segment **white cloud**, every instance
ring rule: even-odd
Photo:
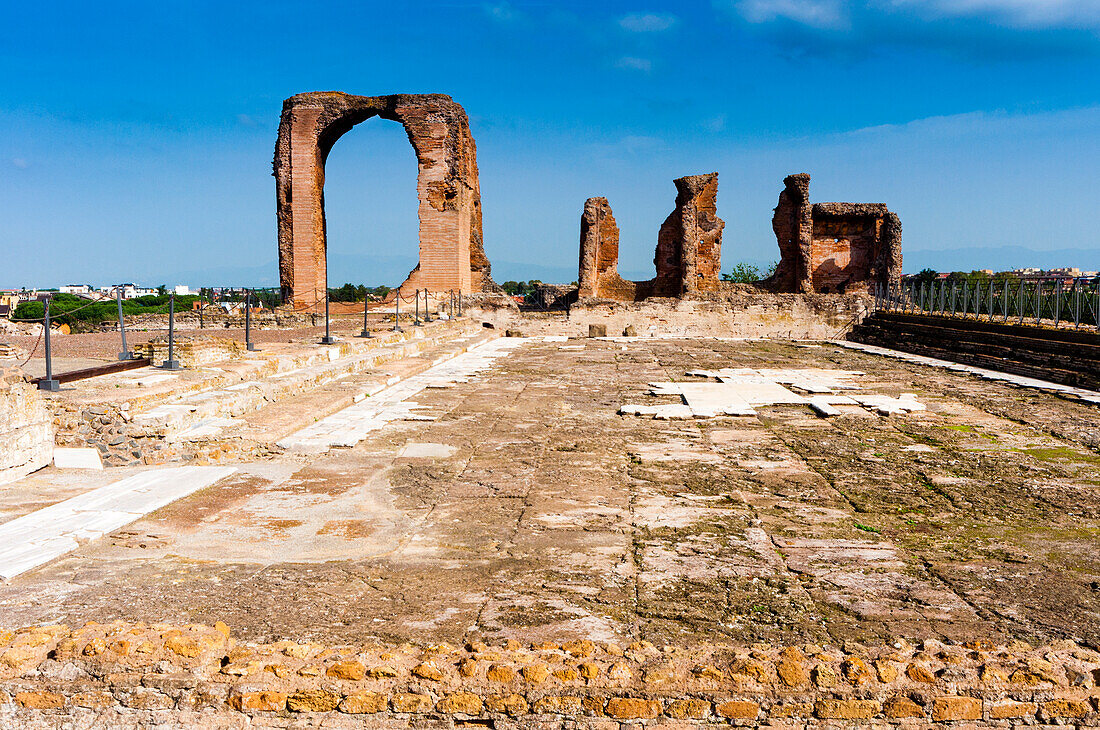
[[[15,158],[11,160],[11,164],[18,169],[26,169],[29,165],[28,161],[24,158]]]
[[[241,113],[243,114],[238,114],[236,118],[238,123],[239,124],[246,127],[256,127],[260,126],[258,122],[249,115]]]
[[[645,72],[649,72],[652,68],[652,62],[644,58],[629,56],[623,56],[616,61],[615,66],[621,69],[633,70]]]
[[[889,7],[913,10],[930,18],[976,17],[1019,28],[1091,28],[1100,27],[1100,0],[885,0]]]
[[[736,12],[749,22],[756,24],[772,22],[781,19],[786,19],[800,24],[822,29],[841,28],[848,25],[848,3],[843,0],[738,0],[732,4]]]
[[[522,20],[522,13],[506,0],[500,0],[496,2],[487,2],[483,4],[483,10],[488,17],[495,21],[503,23],[510,23]]]
[[[618,23],[623,29],[633,32],[645,33],[654,32],[661,32],[672,28],[678,21],[677,16],[667,13],[648,13],[636,12],[627,14],[619,18]]]

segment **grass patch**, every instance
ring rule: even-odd
[[[881,534],[881,530],[877,528],[870,526],[857,522],[855,522],[854,525],[856,529],[867,532],[877,534]]]

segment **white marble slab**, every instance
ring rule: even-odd
[[[431,418],[413,412],[422,407],[409,399],[428,388],[449,388],[488,368],[499,358],[532,340],[525,338],[498,338],[485,342],[447,360],[434,365],[419,374],[397,382],[371,396],[280,440],[277,445],[291,451],[319,453],[334,447],[353,447],[369,433],[380,429],[389,423],[401,420],[425,420]]]
[[[84,469],[103,470],[103,465],[98,450],[94,448],[73,448],[55,447],[53,451],[54,467],[64,469]]]
[[[110,533],[172,502],[211,485],[235,472],[234,467],[209,467],[190,466],[146,471],[74,497],[15,519],[0,526],[0,578],[10,579],[74,550],[82,544]]]

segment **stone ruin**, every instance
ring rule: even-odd
[[[586,201],[581,220],[578,298],[594,297],[625,301],[641,300],[650,297],[679,297],[704,292],[715,292],[719,288],[722,231],[725,225],[716,213],[718,172],[682,177],[674,181],[677,188],[676,207],[660,227],[654,260],[656,274],[653,280],[638,282],[623,279],[617,272],[619,232],[607,198],[592,197]]]
[[[327,285],[324,198],[325,161],[334,143],[355,125],[376,116],[403,124],[418,160],[419,261],[399,290],[406,297],[416,288],[462,292],[495,291],[483,246],[481,206],[475,145],[464,109],[443,94],[358,96],[337,92],[312,92],[293,96],[284,101],[274,160],[277,194],[280,278],[284,299],[302,310],[323,301]],[[899,218],[883,204],[809,203],[809,174],[788,175],[772,220],[781,255],[775,274],[763,283],[767,290],[784,293],[855,293],[897,280],[901,272],[901,228]],[[676,179],[676,207],[660,228],[654,259],[656,277],[647,281],[628,281],[617,273],[619,231],[606,197],[587,199],[581,221],[578,297],[637,302],[652,297],[677,298],[720,290],[722,221],[717,215],[717,172]]]
[[[327,247],[324,202],[325,162],[334,143],[354,126],[375,116],[402,123],[415,152],[418,164],[419,262],[401,286],[402,294],[409,295],[414,288],[470,292],[492,287],[489,262],[483,251],[482,218],[475,145],[464,109],[445,94],[358,96],[337,92],[313,92],[295,95],[284,101],[273,165],[276,180],[280,275],[284,299],[300,309],[322,302],[327,285],[326,261]]]
[[[809,174],[788,175],[772,220],[781,255],[775,274],[762,283],[766,289],[780,293],[856,293],[868,291],[873,285],[898,281],[902,264],[900,219],[883,204],[809,203]],[[619,232],[606,197],[588,198],[581,221],[579,281],[578,297],[636,301],[652,297],[681,297],[720,289],[722,220],[716,214],[717,173],[678,178],[676,208],[660,229],[655,257],[656,277],[650,281],[636,282],[623,279],[617,272]]]
[[[883,204],[831,203],[809,203],[810,175],[804,173],[787,176],[771,221],[782,257],[774,274],[764,283],[766,287],[777,292],[808,293],[839,293],[865,291],[875,284],[885,284],[899,280],[902,271],[901,226],[899,218]]]

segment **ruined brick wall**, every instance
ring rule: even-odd
[[[776,272],[765,284],[771,289],[778,292],[825,293],[865,290],[877,283],[895,281],[901,276],[901,227],[899,218],[883,204],[829,203],[809,203],[809,174],[787,176],[773,216],[773,226],[781,256]]]
[[[69,628],[60,624],[0,632],[0,723],[5,727],[344,727],[385,727],[614,728],[648,726],[691,728],[742,725],[794,728],[876,727],[886,728],[1055,726],[1097,727],[1100,653],[1066,640],[1034,648],[1023,642],[999,644],[980,638],[958,645],[929,640],[867,647],[850,641],[845,647],[708,644],[659,647],[645,640],[625,646],[587,639],[531,644],[509,641],[493,646],[475,639],[460,648],[443,643],[428,647],[379,645],[335,646],[285,640],[264,644],[236,641],[229,626],[116,623]]]
[[[581,219],[579,268],[578,282],[579,286],[578,297],[598,297],[632,301],[635,297],[635,283],[624,279],[617,272],[619,241],[619,230],[607,199],[602,197],[593,197],[586,201]]]
[[[674,181],[677,188],[676,207],[660,227],[654,258],[656,277],[650,281],[634,282],[622,279],[617,272],[619,233],[606,198],[589,198],[581,222],[579,298],[594,297],[625,301],[641,300],[653,296],[674,298],[719,290],[721,263],[721,240],[724,223],[717,215],[717,172],[708,174],[683,177]]]
[[[413,289],[477,291],[492,286],[489,263],[483,250],[481,206],[475,146],[465,111],[448,96],[440,94],[373,96],[355,96],[338,92],[313,92],[292,96],[284,102],[273,166],[276,182],[281,284],[285,297],[302,309],[322,299],[327,285],[325,267],[327,248],[323,190],[325,161],[334,143],[355,125],[376,116],[402,123],[418,160],[419,263],[401,286],[404,294]]]
[[[658,296],[681,296],[706,291],[717,291],[720,274],[721,237],[724,223],[717,215],[717,190],[718,172],[708,174],[683,177],[674,181],[677,188],[676,207],[660,228],[654,260],[656,275],[653,281],[653,293]]]

